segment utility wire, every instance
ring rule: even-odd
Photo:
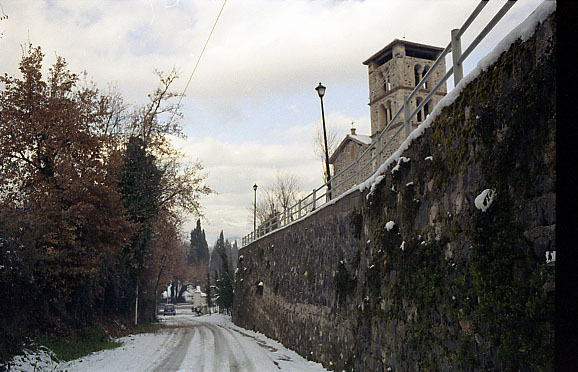
[[[182,99],[186,92],[195,73],[202,57],[211,37],[216,26],[218,22],[227,1],[228,0],[224,0],[223,4],[219,12],[211,30],[202,50],[198,58],[193,70],[181,95],[180,96],[177,106],[177,108],[181,106]],[[174,111],[170,121],[173,120],[175,113]]]
[[[0,9],[2,13],[2,16],[0,16],[0,20],[3,20],[8,19],[8,15],[5,13],[1,3],[0,1]]]

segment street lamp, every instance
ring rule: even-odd
[[[331,201],[331,185],[330,181],[331,179],[329,163],[328,148],[325,121],[324,114],[323,97],[325,93],[326,87],[321,84],[321,81],[315,89],[320,97],[321,105],[322,120],[323,128],[324,141],[325,145],[325,158],[327,178],[327,183],[328,197]]]
[[[254,234],[256,234],[256,194],[258,186],[257,184],[254,184],[253,188],[254,190]]]

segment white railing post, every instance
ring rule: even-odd
[[[451,37],[452,59],[453,63],[454,83],[454,87],[458,85],[458,83],[462,80],[463,76],[463,66],[460,60],[462,55],[461,44],[461,38],[459,35],[460,29],[452,29],[451,32]]]
[[[403,106],[404,112],[404,127],[405,125],[406,138],[408,137],[411,132],[411,124],[410,111],[411,113],[410,103],[408,100],[408,96],[404,96],[404,108]]]
[[[276,221],[275,219],[275,223],[276,229],[279,229],[281,226],[280,214],[278,211],[275,215]]]
[[[301,218],[302,212],[302,201],[303,200],[299,199],[298,204],[298,218]]]
[[[316,189],[313,189],[312,196],[312,211],[315,210],[316,206]]]

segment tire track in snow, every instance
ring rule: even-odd
[[[218,325],[219,328],[228,333],[238,346],[238,350],[240,350],[243,355],[243,359],[242,365],[246,368],[246,372],[256,372],[255,366],[254,365],[250,358],[244,345],[239,340],[237,335],[232,332],[234,331],[222,325]],[[230,343],[229,346],[230,348]]]
[[[228,328],[222,325],[218,325],[225,329],[235,337],[239,343],[238,338],[240,337],[249,339],[257,345],[268,352],[263,354],[279,369],[281,369],[277,360],[290,362],[293,360],[288,355],[278,353],[278,349],[268,344],[264,341],[254,336],[248,334],[238,329],[234,328]],[[272,358],[269,354],[274,354],[275,358]],[[235,335],[233,332],[237,333],[239,335]]]
[[[154,372],[158,371],[155,369],[162,366],[163,355],[161,353],[167,350],[171,350],[174,346],[174,345],[178,343],[181,331],[180,329],[174,329],[170,331],[158,346],[153,354],[147,357],[153,357],[150,364],[154,367],[149,368],[148,371]]]
[[[202,327],[197,327],[197,333],[199,336],[199,341],[198,345],[200,346],[198,350],[200,351],[197,356],[196,363],[199,369],[199,371],[204,372],[205,370],[205,361],[208,350],[207,349],[207,337],[206,330]]]
[[[202,324],[213,334],[214,349],[213,372],[223,372],[226,365],[229,367],[229,371],[234,372],[240,372],[238,362],[232,352],[229,344],[225,337],[221,334],[219,330],[214,328],[214,326],[206,324]]]
[[[195,332],[195,328],[184,328],[176,330],[174,340],[175,340],[174,345],[170,345],[165,349],[171,350],[169,354],[153,367],[151,371],[158,372],[174,372],[179,370],[188,349],[191,341]]]

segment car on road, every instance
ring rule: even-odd
[[[164,307],[164,315],[176,315],[176,309],[175,305],[171,304],[166,304]]]

